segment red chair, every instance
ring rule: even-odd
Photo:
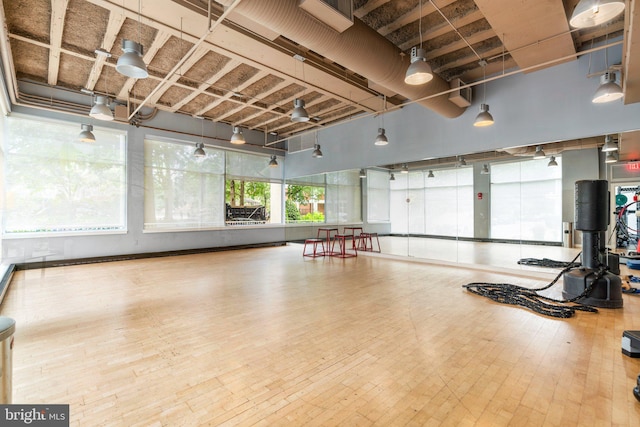
[[[320,257],[325,255],[325,249],[324,244],[325,240],[321,238],[310,238],[305,240],[303,251],[303,256],[315,258],[316,257]],[[312,248],[312,252],[307,252],[307,244]],[[320,251],[318,251],[318,247],[319,243],[323,249]]]

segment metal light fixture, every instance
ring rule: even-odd
[[[558,162],[557,164],[556,159],[554,155],[550,156],[550,160],[547,166],[550,167],[558,166]]]
[[[78,136],[78,140],[82,142],[95,142],[96,140],[94,134],[92,133],[93,129],[92,125],[85,124],[81,124],[81,131]]]
[[[278,167],[278,164],[276,155],[272,155],[268,164],[269,167],[274,168]]]
[[[117,62],[116,69],[121,74],[131,78],[142,79],[148,77],[147,67],[142,58],[143,52],[143,46],[135,41],[124,39],[123,38],[121,47],[124,53],[124,54],[119,57]]]
[[[113,121],[114,117],[112,112],[107,105],[109,101],[106,96],[98,95],[95,100],[94,104],[90,111],[89,116],[98,120],[107,121]]]
[[[467,164],[465,158],[464,160],[464,156],[458,156],[457,166],[459,167],[466,166]]]
[[[430,66],[426,61],[425,56],[425,52],[422,47],[422,32],[421,28],[422,18],[422,0],[419,1],[419,29],[420,47],[413,47],[411,51],[411,62],[406,72],[405,78],[404,80],[406,84],[413,85],[419,85],[427,83],[433,79],[433,72]]]
[[[194,151],[194,156],[199,157],[205,157],[206,155],[205,151],[204,150],[204,144],[201,142],[197,143],[196,144],[196,148]]]
[[[359,177],[362,179],[366,178],[366,173],[364,169],[360,169],[359,173]]]
[[[230,139],[230,143],[237,145],[240,145],[245,143],[246,141],[243,135],[242,130],[238,127],[233,127],[233,133]]]
[[[425,55],[425,51],[421,48],[413,47],[411,53],[411,63],[407,70],[404,82],[410,85],[419,85],[427,83],[433,79],[433,73],[430,65],[426,62]]]
[[[314,150],[312,153],[312,157],[317,158],[322,158],[323,156],[323,154],[320,148],[321,148],[319,144],[315,143],[317,144],[314,144]]]
[[[406,163],[405,162],[402,166],[401,173],[405,174],[409,172],[408,168],[408,164]]]
[[[615,154],[614,153],[616,152],[609,151],[611,152],[607,152],[605,159],[605,163],[616,163],[618,159],[617,158]]]
[[[487,175],[490,173],[489,169],[487,164],[483,164],[482,168],[480,172],[480,174]]]
[[[602,148],[601,150],[604,152],[609,152],[616,151],[618,150],[618,146],[613,140],[612,136],[610,135],[606,135],[605,138],[605,143]]]
[[[375,139],[374,144],[374,145],[381,146],[386,145],[388,144],[388,140],[385,134],[385,129],[383,128],[379,128],[378,130],[378,134]]]
[[[141,0],[138,0],[138,42],[126,39],[122,39],[122,43],[121,47],[124,53],[124,54],[119,57],[116,66],[116,70],[127,77],[139,79],[148,77],[147,67],[142,58],[144,47],[140,44],[141,32],[141,24],[140,20],[141,16]]]
[[[624,11],[626,3],[622,0],[580,0],[573,12],[569,22],[571,27],[578,28],[588,28],[598,26],[611,20]]]
[[[305,108],[305,101],[297,97],[294,101],[294,109],[291,115],[291,121],[296,122],[306,122],[310,119],[308,114]]]
[[[429,170],[428,173],[427,178],[434,178],[434,174],[432,170]]]
[[[391,181],[395,181],[395,177],[393,172],[392,174],[391,172],[389,180]]]
[[[482,127],[489,126],[494,124],[494,120],[492,116],[489,112],[489,106],[486,102],[486,67],[487,63],[486,60],[482,60],[478,63],[483,69],[483,101],[480,106],[480,112],[476,117],[474,123],[474,127]]]
[[[533,159],[541,159],[546,158],[546,154],[544,152],[542,148],[542,146],[537,146],[534,154]]]
[[[616,82],[616,75],[614,72],[610,72],[606,71],[601,77],[600,85],[596,91],[592,99],[592,103],[606,103],[614,101],[619,99],[624,96],[622,89]]]

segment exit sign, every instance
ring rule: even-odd
[[[631,172],[640,172],[640,162],[631,162],[626,164],[626,169]]]

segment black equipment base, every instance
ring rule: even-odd
[[[586,295],[576,301],[586,305],[603,308],[622,308],[623,304],[622,293],[621,278],[609,272],[604,273],[599,279],[593,269],[585,268],[577,268],[566,272],[563,276],[564,283],[563,298],[568,299],[576,298],[583,294],[592,285],[591,291]],[[594,280],[597,280],[594,284]]]

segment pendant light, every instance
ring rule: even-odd
[[[306,122],[310,120],[309,115],[305,108],[305,101],[300,98],[294,98],[294,108],[291,115],[291,121],[296,122]],[[306,58],[299,54],[294,55],[294,59],[301,62],[302,72],[302,80],[304,84],[306,84],[305,77],[304,62]]]
[[[143,46],[135,41],[124,39],[123,38],[121,47],[124,53],[124,54],[120,56],[117,62],[116,70],[123,75],[131,78],[142,79],[148,77],[148,72],[145,64],[142,58],[143,52]]]
[[[380,117],[381,124],[379,128],[378,129],[378,134],[375,139],[374,141],[374,145],[378,146],[382,146],[387,145],[389,141],[388,140],[387,136],[385,135],[384,120],[384,113],[386,110],[386,95],[383,95],[384,99],[383,104],[383,112],[380,114],[381,118]]]
[[[435,177],[433,172],[434,171],[430,170],[428,172],[427,178],[433,178]]]
[[[272,155],[268,164],[269,167],[274,168],[278,167],[277,157],[276,155]]]
[[[605,138],[605,143],[602,148],[601,150],[604,152],[608,152],[617,151],[618,149],[618,145],[613,140],[612,136],[610,135],[606,135]]]
[[[486,67],[487,63],[486,60],[482,60],[478,63],[483,69],[483,101],[480,106],[480,111],[476,118],[474,122],[474,127],[482,127],[489,126],[494,124],[494,120],[492,116],[489,112],[489,106],[486,102]]]
[[[597,26],[607,22],[613,19],[624,11],[626,3],[622,0],[580,0],[573,12],[569,22],[571,27],[576,28],[589,28]]]
[[[95,136],[92,132],[93,130],[93,126],[91,125],[85,124],[81,124],[81,131],[78,136],[78,140],[81,142],[96,142]]]
[[[312,157],[317,158],[322,158],[323,156],[323,154],[321,150],[321,147],[318,143],[314,144],[314,150],[312,153]]]
[[[408,168],[408,164],[406,163],[405,162],[402,166],[401,173],[406,174],[409,172]]]
[[[243,135],[242,130],[238,127],[233,127],[233,133],[230,139],[230,143],[233,144],[238,145],[245,144],[246,141]]]
[[[606,153],[605,162],[606,163],[616,163],[618,159],[617,158],[615,154],[613,153],[616,153],[611,151]]]
[[[366,178],[366,173],[364,169],[360,169],[359,174],[359,178],[363,179]]]
[[[553,167],[558,166],[558,164],[556,160],[555,156],[551,155],[553,156],[550,156],[550,160],[547,166],[549,167]]]
[[[141,0],[138,0],[138,42],[126,39],[122,39],[122,43],[121,47],[124,53],[118,59],[116,66],[116,70],[120,73],[128,77],[133,78],[140,79],[148,77],[148,71],[146,65],[142,59],[144,48],[139,42],[141,37]]]
[[[458,156],[457,166],[459,167],[466,166],[467,164],[465,158],[464,160],[464,156]]]
[[[411,62],[406,72],[405,78],[404,80],[406,84],[413,85],[421,85],[433,80],[433,72],[430,66],[426,61],[425,56],[425,52],[422,47],[422,31],[421,27],[422,19],[422,0],[419,0],[419,35],[420,43],[419,47],[413,47],[411,51]]]
[[[388,139],[385,134],[385,129],[383,128],[379,128],[377,137],[375,138],[374,145],[379,146],[383,146],[388,144]]]
[[[610,72],[606,71],[601,77],[601,82],[592,99],[592,103],[606,103],[614,101],[619,99],[624,96],[622,89],[616,82],[616,75],[614,72]]]
[[[98,95],[95,100],[94,104],[90,111],[89,116],[98,120],[107,121],[112,121],[114,118],[112,111],[109,109],[108,104],[109,100],[106,96]]]
[[[194,151],[194,156],[199,157],[205,157],[206,155],[205,151],[204,150],[204,144],[200,142],[198,143],[196,143],[196,148]]]
[[[389,181],[395,181],[395,178],[394,173],[391,173],[390,176]]]
[[[294,109],[291,115],[291,121],[296,122],[306,122],[310,120],[308,113],[305,108],[305,101],[297,97],[294,101]]]
[[[312,153],[312,157],[315,158],[322,158],[323,156],[323,154],[320,148],[320,146],[318,142],[318,134],[316,131],[315,135],[315,139],[314,150]]]
[[[196,116],[196,118],[201,120],[201,141],[198,143],[196,143],[196,148],[194,152],[194,156],[201,158],[206,156],[206,154],[204,150],[204,141],[203,143],[204,135],[204,117],[200,116]]]
[[[542,146],[537,146],[534,154],[533,159],[542,159],[546,157],[546,155],[542,148]]]
[[[480,174],[486,175],[490,174],[490,172],[487,164],[483,164],[482,168],[480,172]]]

